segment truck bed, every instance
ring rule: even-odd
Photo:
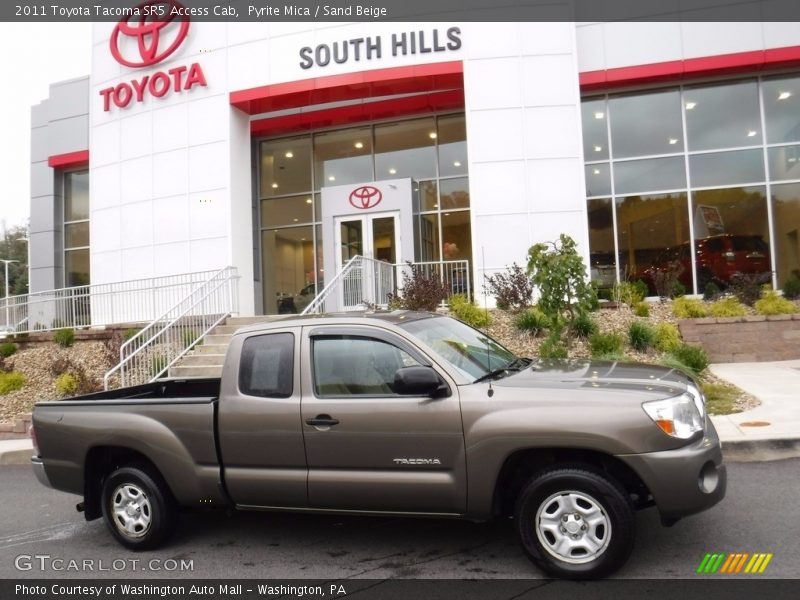
[[[71,397],[56,401],[38,403],[45,405],[56,403],[60,404],[67,403],[73,404],[86,402],[132,400],[165,400],[172,402],[183,400],[204,400],[215,399],[219,393],[221,378],[198,378],[196,379],[167,379],[141,385],[97,392]]]

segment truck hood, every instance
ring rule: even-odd
[[[690,379],[682,372],[657,365],[604,361],[577,360],[573,361],[534,360],[529,367],[498,380],[492,381],[493,386],[532,389],[547,389],[602,390],[608,392],[615,392],[619,395],[633,394],[640,402],[644,397],[655,398],[664,398],[678,395],[686,391]]]

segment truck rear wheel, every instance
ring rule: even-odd
[[[162,545],[173,532],[177,524],[177,507],[170,491],[160,475],[148,466],[136,464],[118,468],[105,480],[102,491],[102,513],[113,536],[124,546],[135,551],[152,549]]]
[[[545,572],[556,577],[572,579],[588,579],[605,577],[618,569],[627,561],[633,548],[635,533],[635,514],[626,493],[618,483],[607,476],[584,467],[548,469],[533,478],[523,487],[516,504],[515,517],[521,542],[530,559]]]

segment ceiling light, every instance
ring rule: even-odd
[[[669,138],[669,143],[670,145],[674,145],[677,144],[678,140],[677,138]]]
[[[307,198],[306,200],[306,204],[312,204],[312,202],[313,202],[311,198]]]
[[[602,150],[602,146],[598,145],[595,145],[593,149],[594,149],[595,152],[601,152]]]
[[[785,91],[786,92],[781,92],[778,97],[778,100],[784,100],[789,98],[793,95],[792,94],[791,92]]]
[[[328,177],[328,181],[335,181],[335,176],[332,175]]]
[[[601,173],[600,169],[595,168],[593,171],[593,174],[598,175]]]
[[[429,134],[429,138],[432,139],[436,139],[437,137],[437,133],[435,132],[430,132]]]
[[[396,174],[396,172],[397,172],[395,168],[391,168],[387,171],[391,174]]]
[[[274,189],[278,188],[278,183],[272,183],[271,187]]]
[[[749,130],[747,134],[748,137],[754,137],[757,135],[757,131],[753,130]]]
[[[294,218],[293,221],[294,222],[298,222],[299,220],[298,218]]]
[[[292,151],[288,151],[285,153],[285,157],[288,158],[293,158],[293,156],[294,156]]]
[[[604,118],[604,112],[600,111],[594,113],[594,118],[599,120]]]
[[[445,213],[444,215],[445,217],[449,217],[450,215],[450,213]]]
[[[695,108],[697,104],[696,102],[686,102],[685,107],[687,110],[691,110]]]
[[[364,146],[364,144],[362,142],[358,141],[359,142],[355,142],[354,147],[358,149],[362,149]]]
[[[438,208],[439,206],[439,205],[437,202],[435,205],[434,203],[434,208]]]
[[[461,162],[459,161],[454,161],[453,165],[455,166],[453,167],[461,167]]]
[[[306,238],[301,238],[301,241],[306,241]]]

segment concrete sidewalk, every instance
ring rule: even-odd
[[[33,455],[33,444],[30,438],[25,439],[5,440],[0,440],[0,465],[10,465],[29,464],[31,456]]]
[[[800,456],[800,360],[775,362],[711,364],[710,369],[715,375],[730,382],[759,399],[762,404],[751,410],[730,415],[711,417],[723,443],[726,459],[745,461],[750,460],[767,460]]]

